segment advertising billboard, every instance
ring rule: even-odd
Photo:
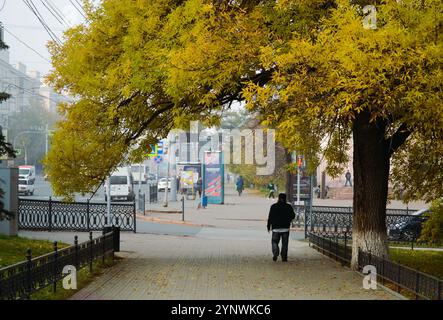
[[[204,159],[204,165],[203,163],[204,171],[203,179],[204,181],[204,194],[207,198],[208,204],[224,204],[224,175],[223,156],[222,152],[205,152]]]

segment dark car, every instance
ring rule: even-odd
[[[404,241],[412,241],[418,239],[420,236],[423,224],[425,222],[428,220],[428,217],[424,214],[429,212],[428,209],[424,209],[417,212],[412,216],[410,220],[401,222],[397,224],[389,230],[389,237],[391,240]]]

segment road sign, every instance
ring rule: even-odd
[[[303,157],[302,156],[298,156],[298,167],[302,167],[303,163]]]
[[[164,153],[164,143],[161,141],[160,141],[157,146],[157,155],[163,155]]]
[[[163,157],[162,156],[158,156],[154,158],[154,162],[158,164],[161,164],[159,163],[163,162]]]
[[[158,156],[158,146],[156,145],[150,145],[151,149],[151,151],[148,155],[149,158],[154,158]]]

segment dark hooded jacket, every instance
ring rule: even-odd
[[[269,232],[271,229],[283,229],[290,228],[291,221],[295,218],[295,214],[293,209],[291,205],[287,203],[279,201],[271,206],[268,219],[267,228]]]

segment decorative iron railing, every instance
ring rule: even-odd
[[[108,225],[107,203],[92,203],[88,202],[80,203],[79,202],[71,203],[50,200],[30,200],[20,198],[18,208],[18,223],[19,229],[26,230],[63,231],[101,231],[104,227]],[[136,232],[136,212],[135,203],[126,204],[122,203],[112,203],[111,210],[111,219],[110,224],[120,228],[123,231],[132,231]]]
[[[383,257],[378,257],[370,253],[359,250],[358,263],[360,272],[363,270],[364,266],[371,265],[376,268],[377,276],[378,281],[385,282],[393,284],[398,292],[404,290],[414,295],[415,299],[442,300],[443,294],[443,280],[391,261]],[[352,255],[351,240],[345,237],[343,241],[337,238],[328,238],[320,236],[316,234],[308,233],[309,243],[312,244],[316,250],[327,256],[340,262],[344,265],[350,266],[351,259]]]
[[[352,234],[352,207],[313,206],[311,213],[309,207],[301,206],[294,206],[294,210],[300,214],[295,218],[299,225],[303,224],[307,235],[308,232],[327,237],[344,237],[345,233],[349,236]],[[387,209],[386,224],[388,230],[394,229],[398,225],[404,222],[408,222],[415,218],[411,214],[415,212],[414,210],[404,209]]]
[[[88,266],[92,273],[93,262],[101,257],[103,263],[106,256],[110,256],[114,257],[115,241],[114,237],[116,233],[112,231],[94,239],[91,231],[89,240],[79,244],[77,236],[75,236],[74,245],[58,250],[57,242],[54,242],[54,251],[45,255],[33,258],[31,249],[28,250],[25,261],[0,269],[0,300],[9,300],[30,299],[32,294],[46,287],[52,286],[55,293],[58,282],[66,276],[62,270],[67,266],[73,266],[77,271]]]

